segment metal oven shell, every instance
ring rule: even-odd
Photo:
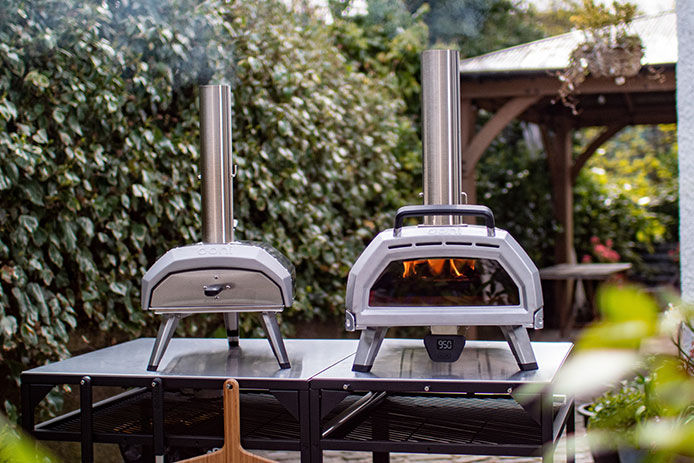
[[[280,311],[285,307],[291,306],[293,299],[293,266],[279,262],[277,258],[260,246],[237,242],[223,244],[202,243],[171,249],[150,268],[143,278],[141,301],[143,310],[152,310],[158,313],[177,313],[235,311]],[[233,273],[238,279],[247,282],[253,280],[258,282],[259,300],[235,300],[233,294],[237,289],[230,290],[232,297],[216,299],[204,295],[203,283],[211,285],[215,283],[212,276],[215,272],[223,275]],[[194,301],[194,303],[177,305],[176,301]],[[168,291],[165,285],[171,279],[178,279],[169,285]],[[249,292],[251,288],[241,287],[240,291]],[[197,274],[207,274],[207,281],[200,282],[196,280],[205,280],[205,275]],[[166,301],[160,305],[156,301]]]
[[[543,299],[538,269],[523,249],[507,231],[497,228],[492,231],[484,226],[463,224],[448,226],[431,226],[425,225],[402,227],[397,234],[392,228],[381,232],[368,246],[360,256],[349,273],[346,295],[346,327],[349,331],[365,329],[369,327],[450,325],[494,325],[521,325],[527,328],[543,328]],[[483,258],[497,261],[507,272],[519,289],[520,304],[516,306],[374,307],[369,306],[369,291],[391,261],[418,258]]]

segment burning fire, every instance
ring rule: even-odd
[[[467,278],[466,273],[475,269],[475,259],[453,259],[420,259],[403,261],[403,265],[404,269],[402,277],[407,278],[418,276],[424,277],[426,276],[459,278],[463,279]]]

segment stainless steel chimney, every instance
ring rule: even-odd
[[[234,241],[233,196],[233,175],[231,105],[231,91],[229,85],[206,85],[200,87],[200,104],[201,158],[200,162],[202,182],[202,225],[203,243],[228,243]]]
[[[457,205],[463,203],[461,187],[462,169],[460,123],[460,108],[459,56],[456,50],[427,50],[422,53],[422,85],[423,181],[424,205]],[[460,223],[460,216],[433,216],[425,218],[425,223],[432,225],[447,225]]]

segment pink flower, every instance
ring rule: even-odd
[[[583,256],[581,262],[584,263],[591,263],[592,261],[592,259],[590,255],[586,254],[584,255]]]
[[[590,243],[594,245],[598,244],[600,243],[600,239],[596,236],[592,236],[590,239]]]

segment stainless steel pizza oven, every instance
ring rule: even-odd
[[[147,271],[142,281],[141,301],[142,308],[162,315],[163,319],[149,361],[148,370],[156,370],[181,318],[198,313],[223,313],[230,348],[238,347],[238,317],[240,312],[255,312],[259,314],[268,340],[281,368],[289,368],[290,364],[275,315],[293,303],[294,268],[287,258],[271,246],[264,243],[235,241],[232,199],[234,169],[231,147],[231,89],[225,85],[211,85],[200,87],[201,127],[201,165],[203,224],[203,242],[169,250]]]
[[[397,211],[393,228],[381,232],[367,247],[349,272],[346,297],[346,329],[362,331],[353,367],[355,371],[370,371],[387,329],[396,326],[432,326],[432,334],[425,337],[424,343],[433,361],[457,361],[466,340],[457,333],[457,327],[491,325],[500,327],[520,368],[525,371],[538,368],[526,328],[543,328],[543,302],[538,269],[523,249],[507,231],[495,227],[493,212],[484,206],[463,204],[465,195],[460,191],[459,85],[457,52],[445,50],[425,51],[422,58],[424,176],[424,205],[403,207]],[[404,220],[409,217],[425,217],[424,225],[403,226]],[[485,225],[465,224],[461,219],[467,216],[483,217]]]

